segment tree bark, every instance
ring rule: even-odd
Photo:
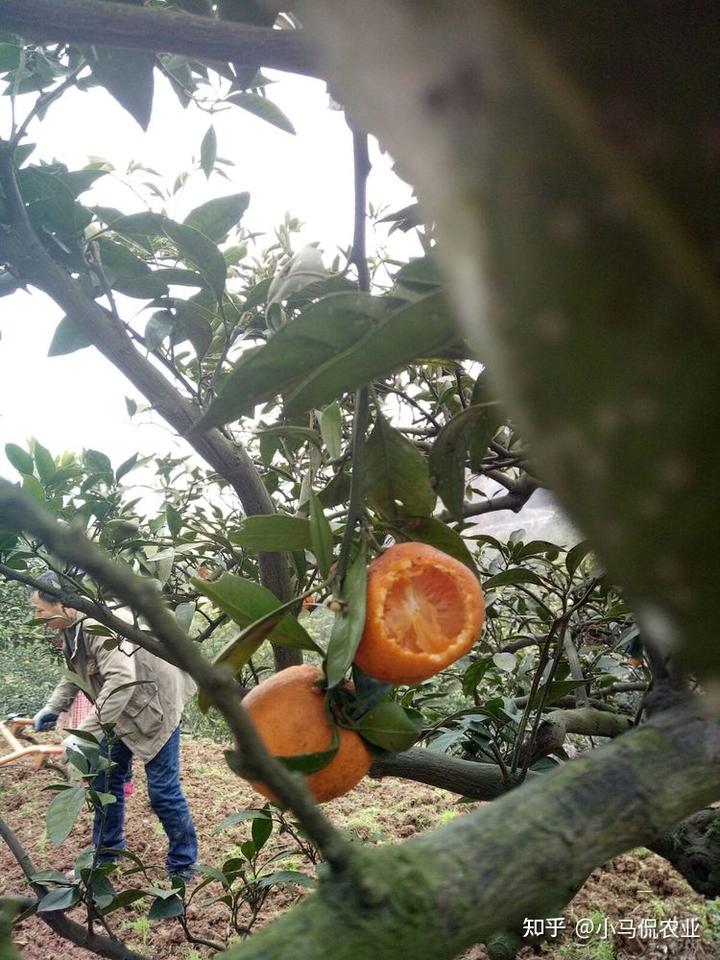
[[[374,760],[369,775],[374,778],[395,777],[411,780],[450,791],[477,800],[493,800],[506,792],[509,788],[504,781],[499,767],[493,764],[469,761],[431,750],[415,747],[401,753],[388,755]]]
[[[396,956],[401,943],[403,956],[421,956],[426,960],[450,960],[471,944],[484,942],[497,931],[520,931],[524,917],[556,916],[597,864],[668,833],[677,822],[720,796],[720,725],[686,708],[659,714],[644,727],[628,733],[611,744],[534,781],[444,827],[397,846],[360,849],[357,870],[333,883],[322,882],[316,894],[225,955],[226,960],[386,960]]]
[[[231,21],[199,16],[174,10],[163,11],[93,0],[4,0],[0,9],[0,28],[29,39],[105,45],[157,52],[184,54],[196,58],[231,62],[252,67],[259,62],[265,67],[317,77],[317,70],[303,31],[258,28]]]
[[[669,861],[683,876],[697,892],[708,898],[720,897],[720,810],[716,808],[706,808],[685,819],[669,834],[650,844],[649,848]]]

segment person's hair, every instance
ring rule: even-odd
[[[58,591],[62,591],[62,586],[56,573],[51,570],[45,570],[35,578],[36,583]],[[48,593],[36,586],[29,586],[28,589],[31,596],[35,594],[44,602],[54,604],[61,604],[62,602],[59,596],[53,593]]]

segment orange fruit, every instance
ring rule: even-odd
[[[431,546],[416,542],[392,545],[368,567],[367,610],[364,631],[354,660],[366,674],[383,682],[394,684],[414,684],[431,677],[467,653],[476,641],[482,628],[485,606],[481,586],[476,576],[460,561]]]
[[[320,668],[309,665],[288,667],[267,679],[251,690],[242,701],[250,716],[265,747],[273,756],[291,756],[328,750],[332,745],[333,733],[326,711],[324,691],[317,684],[325,676]],[[306,776],[307,783],[316,801],[320,803],[340,796],[352,789],[368,772],[372,758],[360,736],[351,730],[338,726],[339,747],[333,759],[322,769]],[[263,783],[252,782],[252,786],[261,794],[271,800],[277,799]]]

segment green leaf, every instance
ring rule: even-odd
[[[145,261],[136,256],[124,244],[101,237],[97,242],[101,260],[109,285],[115,290],[130,297],[145,298],[153,298],[167,294],[167,285],[157,274],[152,272]]]
[[[213,126],[211,125],[202,139],[200,153],[200,167],[208,180],[215,165],[217,154],[217,137]]]
[[[307,308],[299,317],[280,329],[266,345],[245,353],[235,365],[220,394],[194,427],[195,431],[206,430],[253,412],[257,404],[263,403],[288,390],[310,371],[336,354],[346,349],[372,327],[373,321],[387,313],[387,302],[367,294],[346,293],[329,296]]]
[[[62,672],[64,679],[68,680],[81,690],[88,698],[93,703],[95,699],[95,694],[92,687],[89,682],[85,680],[76,673],[68,669],[64,669]],[[93,736],[93,740],[97,743],[97,741]]]
[[[320,449],[321,445],[321,438],[315,430],[311,428],[298,426],[291,424],[282,424],[275,426],[261,429],[257,431],[258,437],[281,437],[285,436],[301,438],[310,442]]]
[[[401,516],[430,516],[436,504],[436,495],[430,483],[427,461],[412,443],[388,423],[382,415],[378,414],[375,426],[366,444],[366,486],[368,503],[384,518],[395,519]]]
[[[366,553],[363,547],[349,567],[340,591],[340,598],[344,604],[344,609],[336,614],[327,651],[325,670],[327,678],[328,689],[335,687],[342,681],[354,658],[363,633],[366,615],[367,573]]]
[[[298,871],[286,870],[280,871],[261,877],[258,881],[257,885],[262,888],[275,886],[296,885],[312,888],[316,886],[316,881],[311,877]]]
[[[257,853],[261,850],[271,835],[273,828],[273,823],[269,814],[262,818],[253,818],[251,830],[252,839],[255,845]]]
[[[109,457],[102,452],[92,449],[88,449],[83,452],[83,460],[86,466],[92,473],[105,474],[113,477],[112,465]]]
[[[220,303],[224,293],[227,268],[225,261],[217,246],[202,233],[193,227],[164,218],[163,227],[165,232],[175,243],[183,258],[192,262],[206,279]]]
[[[529,584],[542,585],[543,581],[538,575],[529,570],[517,569],[507,570],[487,579],[483,583],[483,589],[487,591],[500,586]]]
[[[50,882],[60,883],[65,886],[68,885],[68,880],[65,873],[51,869],[46,869],[32,874],[29,878],[31,882],[44,885]]]
[[[9,71],[13,71],[18,68],[20,61],[21,47],[13,43],[0,43],[0,72],[4,73]]]
[[[342,430],[342,415],[340,405],[335,401],[322,410],[319,417],[319,423],[321,436],[331,460],[339,459],[341,452]]]
[[[196,287],[201,287],[204,283],[202,276],[195,271],[181,268],[160,268],[153,271],[153,276],[167,285],[174,285]]]
[[[49,805],[46,817],[46,830],[48,838],[55,846],[59,846],[69,835],[79,814],[84,807],[86,794],[84,787],[78,786],[57,794]]]
[[[33,444],[33,455],[40,479],[44,485],[47,485],[55,475],[56,471],[55,463],[54,459],[48,450],[36,440]]]
[[[254,115],[279,128],[291,134],[295,134],[295,129],[291,122],[274,102],[258,94],[247,92],[231,93],[225,101],[236,104]]]
[[[272,515],[253,516],[246,518],[238,529],[232,531],[229,536],[231,542],[255,552],[265,551],[280,552],[305,549],[311,546],[310,522],[304,518],[276,514]]]
[[[573,577],[580,565],[587,555],[591,553],[591,547],[588,540],[581,541],[570,549],[567,554],[565,560],[565,564],[569,575]]]
[[[23,492],[29,495],[38,503],[44,505],[46,501],[44,489],[39,480],[34,475],[23,475],[22,486]]]
[[[92,341],[86,335],[69,316],[64,316],[56,328],[48,350],[49,357],[69,354],[92,345]]]
[[[247,191],[227,196],[212,199],[195,208],[185,219],[184,224],[197,230],[216,243],[224,241],[231,229],[239,223],[249,204],[250,195]]]
[[[232,574],[224,573],[217,581],[204,581],[198,578],[192,578],[193,586],[241,627],[247,627],[266,615],[277,611],[279,602],[273,593],[261,585]],[[305,630],[293,616],[285,616],[275,628],[270,636],[271,642],[302,649],[316,649],[315,645]]]
[[[341,395],[375,379],[379,379],[414,360],[430,356],[457,355],[459,339],[456,324],[444,293],[439,291],[392,312],[378,323],[369,327],[364,335],[348,343],[344,350],[337,350],[323,363],[316,363],[304,380],[293,389],[286,399],[286,407],[289,412],[303,411],[313,407],[319,407]],[[468,355],[467,349],[459,349],[460,355]]]
[[[445,285],[445,279],[442,275],[436,255],[430,254],[425,256],[412,259],[400,268],[394,278],[395,284],[401,295],[405,296],[409,292],[416,296],[420,294],[424,295],[431,291]]]
[[[216,834],[238,824],[239,823],[257,819],[267,819],[267,814],[264,810],[250,809],[242,810],[230,815],[222,820],[217,826],[213,828],[213,833]]]
[[[89,886],[93,902],[102,910],[108,908],[113,902],[116,895],[113,885],[105,875],[95,872],[92,876]]]
[[[145,894],[140,890],[127,889],[122,891],[115,896],[111,903],[101,911],[102,915],[106,916],[110,913],[118,909],[129,906],[145,897]]]
[[[187,301],[175,300],[175,308],[177,322],[172,331],[172,337],[175,344],[180,343],[186,338],[190,341],[199,360],[204,358],[212,342],[213,336],[212,326],[206,318],[204,309],[191,300]]]
[[[276,758],[289,770],[309,775],[319,771],[329,764],[337,753],[340,742],[337,726],[333,720],[332,725],[332,739],[331,744],[327,750],[291,756],[277,756]]]
[[[82,48],[94,76],[123,107],[128,111],[144,130],[147,130],[151,116],[154,87],[153,73],[155,64],[155,54],[121,48],[94,45]]]
[[[32,455],[16,444],[12,443],[5,444],[5,453],[8,460],[14,468],[23,474],[32,475],[34,470],[34,463]]]
[[[471,406],[478,406],[483,408],[484,414],[479,414],[470,431],[468,448],[470,468],[477,473],[482,472],[482,462],[486,454],[490,442],[506,419],[501,405],[494,400],[488,384],[485,371],[478,376],[475,383],[471,399]]]
[[[135,468],[138,464],[138,453],[135,453],[121,464],[117,469],[115,473],[115,478],[117,482],[124,476]],[[126,398],[126,402],[133,402]]]
[[[182,516],[176,508],[170,504],[166,504],[165,510],[167,523],[170,534],[173,539],[176,538],[179,533],[183,523]]]
[[[145,346],[150,351],[155,351],[170,334],[175,326],[176,320],[174,316],[167,310],[161,310],[153,313],[148,320],[144,332]]]
[[[224,258],[214,243],[198,230],[185,224],[181,224],[159,214],[148,211],[120,217],[111,221],[111,226],[114,231],[135,240],[152,252],[152,245],[148,239],[152,237],[166,237],[173,241],[182,259],[194,263],[220,302],[223,294],[227,269]]]
[[[245,665],[264,641],[271,633],[277,625],[287,618],[287,612],[297,604],[297,597],[292,600],[272,610],[249,625],[235,638],[229,642],[213,660],[213,665],[229,667],[236,673]],[[210,700],[202,689],[198,695],[198,704],[201,712],[206,713],[210,705]],[[307,640],[306,648],[320,652],[317,646],[308,634],[304,634]],[[299,642],[290,645],[300,646]]]
[[[462,684],[463,693],[466,697],[470,697],[484,676],[493,661],[491,656],[483,656],[474,661],[467,669],[463,675]]]
[[[158,920],[167,919],[180,916],[184,913],[184,905],[182,899],[176,894],[163,898],[157,897],[153,902],[147,914],[149,920]]]
[[[417,740],[422,730],[423,724],[422,718],[416,711],[405,708],[395,701],[386,700],[379,703],[362,717],[356,729],[363,738],[375,745],[392,752],[401,752],[412,746]]]
[[[310,536],[310,548],[316,559],[321,577],[326,578],[329,574],[332,561],[333,547],[333,536],[329,522],[324,514],[322,506],[316,494],[311,492],[310,499],[309,528]]]
[[[405,540],[422,542],[434,546],[463,563],[477,576],[478,572],[474,561],[462,537],[440,520],[430,517],[411,517],[391,529],[393,533],[397,530]]]
[[[175,617],[178,623],[185,632],[189,632],[197,606],[195,602],[185,602],[177,605],[174,611]]]
[[[462,514],[466,482],[467,454],[469,443],[479,422],[486,423],[488,416],[488,408],[483,405],[470,406],[448,421],[437,436],[430,454],[430,471],[435,483],[435,488],[449,512],[458,519],[462,519]],[[492,436],[498,430],[492,417]],[[490,429],[485,427],[486,434]]]
[[[76,904],[80,899],[80,889],[76,886],[68,886],[49,891],[40,901],[37,908],[38,912],[51,912],[55,911],[66,910]]]

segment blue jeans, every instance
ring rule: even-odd
[[[180,730],[179,725],[155,757],[145,764],[148,794],[151,807],[159,819],[168,838],[169,846],[166,864],[168,875],[190,876],[197,864],[197,838],[191,814],[180,784],[179,767]],[[124,809],[125,805],[124,786],[133,756],[129,748],[121,741],[116,741],[112,747],[111,758],[115,765],[110,771],[107,785],[105,772],[98,775],[92,785],[97,791],[113,793],[116,802],[105,806],[105,823],[103,828],[101,812],[96,810],[93,831],[93,846],[124,849]],[[114,859],[101,854],[99,858],[100,862]],[[103,753],[107,756],[107,747],[104,743]]]

